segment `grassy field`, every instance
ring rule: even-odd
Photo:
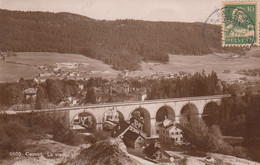
[[[142,63],[142,70],[133,72],[131,75],[140,76],[152,74],[157,72],[174,73],[178,73],[182,71],[191,73],[200,72],[204,69],[208,73],[212,71],[212,70],[216,71],[220,79],[225,80],[232,80],[240,78],[245,77],[250,80],[259,80],[260,77],[253,77],[242,75],[237,73],[238,70],[243,69],[249,69],[260,68],[260,58],[249,56],[244,56],[239,58],[231,59],[226,59],[218,57],[214,55],[196,56],[188,56],[174,55],[170,55],[169,62],[165,64],[159,63]],[[223,74],[224,70],[229,70],[229,73],[224,73]]]
[[[0,61],[0,82],[12,81],[16,81],[19,80],[20,77],[22,77],[26,79],[31,78],[37,75],[38,74],[38,70],[33,67],[23,65],[19,65],[15,64],[5,63],[1,60]]]
[[[250,80],[259,80],[259,77],[253,77],[242,75],[237,73],[238,70],[243,69],[251,69],[260,68],[260,58],[257,58],[257,56],[260,52],[260,48],[255,48],[248,52],[247,56],[242,57],[233,59],[224,59],[213,55],[197,56],[170,55],[169,62],[164,64],[163,63],[149,62],[143,62],[140,70],[131,72],[129,75],[132,76],[148,76],[157,72],[174,73],[178,73],[182,71],[191,73],[200,72],[204,69],[208,73],[212,71],[212,70],[216,71],[220,79],[225,80],[232,80],[240,78],[245,77]],[[17,81],[21,77],[28,78],[32,78],[40,73],[36,66],[47,64],[64,63],[68,62],[85,63],[89,64],[85,71],[97,71],[90,76],[101,76],[105,78],[111,78],[115,77],[119,72],[114,70],[111,66],[107,65],[100,61],[91,59],[82,55],[68,54],[51,53],[43,52],[33,53],[17,53],[17,57],[10,57],[5,60],[12,63],[7,63],[0,60],[0,82],[9,81]],[[229,73],[224,73],[223,74],[224,70],[229,70]],[[105,74],[104,71],[108,71]]]
[[[51,53],[43,52],[27,52],[25,53],[17,53],[17,56],[11,57],[6,58],[5,62],[4,63],[1,59],[0,62],[0,82],[7,81],[15,81],[19,80],[20,77],[28,78],[32,78],[41,72],[37,69],[37,66],[49,64],[62,63],[74,62],[77,63],[86,63],[90,64],[85,69],[84,71],[97,71],[91,75],[94,76],[102,76],[107,78],[116,77],[118,73],[118,72],[114,70],[111,66],[107,65],[100,61],[91,59],[82,55],[70,54]],[[105,74],[104,71],[108,71]]]

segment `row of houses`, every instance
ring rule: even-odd
[[[147,97],[147,92],[146,88],[142,88],[138,89],[134,88],[131,88],[129,84],[120,82],[116,83],[115,83],[110,82],[106,83],[100,87],[94,87],[94,90],[96,99],[96,103],[118,102],[131,101],[140,101],[138,100],[144,101]],[[75,97],[67,97],[62,100],[58,105],[59,106],[71,106],[78,105],[82,103],[82,98],[84,97],[79,98],[78,96],[73,96]],[[26,100],[31,100],[35,101],[37,93],[37,86],[33,88],[24,89],[24,93]],[[85,82],[83,81],[78,81],[77,83],[79,91],[79,95],[83,96],[87,94],[87,91],[83,89],[85,89]],[[47,77],[44,76],[52,76],[54,75],[44,74],[43,77],[39,77],[34,79],[34,83],[38,84],[39,83],[43,83],[45,82]],[[56,76],[54,79],[57,78]]]
[[[101,86],[103,87],[95,88],[96,100],[97,103],[104,103],[112,101],[113,102],[122,102],[127,100],[128,101],[139,101],[137,100],[143,101],[147,99],[147,89],[143,87],[139,89],[133,88],[127,83],[118,82],[116,83],[112,83],[108,82]]]
[[[113,138],[117,138],[121,139],[128,148],[133,148],[133,149],[144,153],[147,158],[155,161],[162,162],[171,162],[175,159],[169,154],[161,147],[160,142],[162,142],[167,143],[172,142],[175,144],[182,144],[183,140],[182,131],[177,124],[169,120],[166,120],[161,123],[160,123],[159,127],[160,133],[159,138],[157,137],[148,137],[147,133],[144,132],[144,124],[142,120],[138,118],[133,116],[130,120],[129,122],[125,122],[125,121],[118,124],[112,129],[111,135]]]
[[[133,79],[137,79],[139,82],[143,82],[147,80],[153,79],[153,80],[170,79],[175,79],[179,78],[181,79],[185,77],[190,77],[191,75],[192,74],[188,73],[182,71],[178,73],[180,74],[173,73],[157,72],[153,74],[141,77],[134,77],[129,75],[129,72],[124,71],[122,76],[119,76],[121,80],[126,80],[126,81],[135,78]]]
[[[62,80],[64,79],[73,80],[80,81],[78,80],[87,81],[89,78],[89,76],[84,73],[79,73],[75,72],[69,73],[71,72],[61,73],[53,73],[45,72],[47,73],[42,73],[35,77],[34,80],[37,84],[44,83],[47,79],[51,79],[55,80],[57,79]]]

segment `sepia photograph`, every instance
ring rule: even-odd
[[[110,0],[0,0],[0,165],[169,165],[260,165],[260,4],[260,0]]]

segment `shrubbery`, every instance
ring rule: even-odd
[[[71,130],[66,126],[65,121],[62,117],[60,117],[53,112],[52,117],[47,116],[42,113],[31,113],[29,114],[10,115],[2,114],[0,116],[0,133],[1,131],[0,138],[0,159],[9,157],[9,153],[15,151],[19,152],[23,152],[23,149],[26,147],[25,140],[36,137],[38,137],[34,135],[42,135],[49,134],[53,135],[53,140],[67,144],[72,145],[78,145],[84,143],[91,143],[95,142],[96,138],[92,137],[88,137],[75,132]]]
[[[241,147],[233,147],[225,142],[222,137],[222,134],[220,130],[219,126],[213,125],[212,127],[208,127],[203,120],[198,117],[193,117],[190,121],[189,123],[181,121],[181,125],[183,129],[185,139],[193,145],[195,146],[198,151],[207,152],[213,152],[225,154],[229,155],[233,155],[239,157],[247,158],[247,151],[245,148]]]
[[[110,133],[105,131],[98,131],[94,133],[93,136],[96,140],[97,141],[107,140],[110,136]]]
[[[260,68],[256,68],[258,69],[253,69],[243,70],[239,70],[238,73],[241,74],[248,76],[254,76],[252,77],[260,76]]]
[[[28,132],[28,128],[19,122],[18,120],[5,123],[5,122],[1,120],[0,123],[0,133],[1,131],[0,138],[0,159],[8,156],[10,152],[23,150],[24,146],[24,143],[23,143],[26,138],[27,132]]]

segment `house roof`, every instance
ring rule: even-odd
[[[166,119],[162,122],[164,126],[165,127],[166,127],[173,123],[173,121],[168,119]]]
[[[133,123],[133,120],[136,119],[136,120],[144,125],[143,121],[142,121],[138,118],[134,116],[132,116],[130,120],[130,123]]]
[[[158,124],[158,127],[162,127],[166,129],[170,129],[175,126],[175,127],[180,128],[176,122],[172,121],[167,119],[168,120],[164,120],[162,123]]]
[[[123,133],[128,127],[129,129],[130,124],[124,121],[120,123],[115,126],[112,132],[112,136],[113,137],[117,137]],[[115,130],[117,132],[113,133]]]
[[[149,155],[153,152],[151,152],[155,147],[154,148],[155,144],[153,143],[149,144],[144,150],[144,153],[147,155]]]
[[[127,133],[124,134],[124,138],[127,138],[133,141],[135,141],[140,135],[135,132],[129,130],[125,132]]]
[[[33,94],[37,93],[37,88],[28,88],[24,90],[23,93],[28,94]]]
[[[118,124],[118,122],[108,119],[107,121],[112,122],[110,123]]]
[[[146,147],[144,151],[145,153],[148,157],[152,157],[157,151],[159,151],[165,155],[165,156],[170,157],[172,156],[170,155],[165,151],[159,147],[155,147],[155,145],[156,144],[152,143],[147,147]]]

